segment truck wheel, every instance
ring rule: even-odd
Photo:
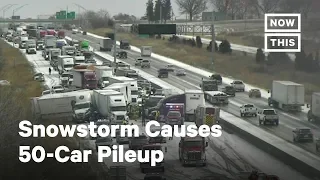
[[[276,121],[275,125],[276,124],[277,127],[279,125],[279,121]]]
[[[296,140],[294,136],[293,138],[293,142],[296,142]]]
[[[316,147],[316,151],[319,151],[319,147],[317,145]]]
[[[165,168],[163,166],[161,170],[163,172],[165,172]]]
[[[265,122],[264,120],[263,125],[266,125],[266,121]]]
[[[243,113],[240,113],[240,116],[243,117]]]
[[[145,173],[144,169],[142,167],[141,169],[141,173]]]
[[[205,167],[206,165],[206,163],[203,163],[202,166]]]
[[[257,113],[255,113],[254,116],[257,117]]]

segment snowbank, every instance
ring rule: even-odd
[[[169,64],[173,64],[177,66],[192,72],[201,76],[206,76],[208,77],[213,74],[212,73],[199,68],[197,68],[170,58],[153,53],[152,52],[152,57],[167,63]],[[247,92],[251,90],[252,89],[260,89],[262,97],[267,99],[271,96],[270,95],[267,90],[248,84],[245,83],[245,91]],[[222,80],[224,84],[229,84],[236,79],[225,77],[223,77]],[[141,52],[140,48],[133,46],[131,46],[131,50],[137,52]],[[87,33],[87,35],[97,38],[102,38],[102,36],[99,36],[91,33]],[[303,108],[303,112],[308,112],[309,108],[308,109],[305,105]],[[120,45],[120,43],[121,42],[117,41],[117,45]]]

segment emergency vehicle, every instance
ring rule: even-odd
[[[215,107],[203,105],[200,105],[196,108],[195,113],[195,122],[197,126],[198,127],[199,127],[204,124],[210,126],[214,126],[212,125],[217,124],[219,123],[220,115],[220,109],[219,107]]]

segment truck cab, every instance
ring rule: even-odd
[[[84,50],[82,54],[85,58],[85,63],[92,64],[96,64],[96,61],[94,59],[95,56],[93,52],[91,51],[85,50],[85,52]]]
[[[130,50],[131,48],[128,40],[121,40],[120,43],[120,49],[126,49]]]
[[[111,51],[111,50],[113,46],[113,40],[109,38],[105,37],[104,37],[102,38],[101,38],[99,43],[100,45],[100,51]]]
[[[57,48],[53,48],[49,49],[48,55],[48,59],[50,62],[51,66],[55,68],[55,70],[57,65],[58,59],[58,58],[61,54],[61,50]]]
[[[92,107],[91,100],[91,95],[90,91],[84,90],[83,91],[79,91],[69,92],[68,94],[72,95],[76,97],[76,101],[72,103],[73,113],[73,121],[77,123],[81,123],[86,121],[85,117],[87,112],[90,111],[91,107]]]
[[[218,84],[216,80],[206,80],[202,78],[202,82],[201,82],[200,86],[203,91],[218,91]]]
[[[26,53],[29,54],[36,54],[37,52],[36,48],[36,44],[35,40],[28,40],[27,42],[26,49]]]
[[[28,44],[26,44],[28,40],[28,36],[22,36],[20,37],[19,48],[22,49],[26,49],[26,45]]]
[[[206,147],[208,146],[208,142],[205,141],[205,138],[204,138],[200,136],[195,136],[197,137],[187,137],[181,138],[180,142],[179,143],[179,159],[183,166],[188,165],[199,165],[206,166]]]
[[[149,162],[140,162],[140,169],[142,173],[145,173],[146,170],[158,170],[158,169],[162,172],[166,171],[165,170],[164,165],[164,160],[161,162],[156,163],[156,166],[151,166],[151,163]],[[144,145],[142,148],[142,156],[145,157],[145,152],[148,151],[157,150],[164,151],[162,145],[158,144],[147,144],[149,145]],[[151,158],[150,155],[149,158]]]
[[[158,70],[158,78],[168,78],[169,74],[168,70],[166,68],[162,68]]]
[[[70,73],[69,72],[65,72],[60,75],[60,79],[62,86],[68,86],[69,85],[69,81]]]
[[[276,124],[277,126],[279,123],[279,117],[275,110],[273,109],[263,109],[258,111],[258,116],[259,124],[262,125],[260,124],[266,125],[268,123]]]
[[[37,41],[36,42],[36,50],[43,50],[44,48],[44,41],[43,40],[39,40]]]
[[[85,57],[83,56],[74,56],[73,59],[74,57],[74,61],[75,65],[81,65],[85,64]]]
[[[223,84],[222,83],[222,76],[219,74],[212,74],[212,75],[208,77],[212,80],[216,80],[219,85]]]

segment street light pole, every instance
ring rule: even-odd
[[[116,44],[116,32],[117,34],[116,29],[116,22],[114,22],[114,46],[113,44],[114,48],[113,46],[114,50],[113,53],[114,59],[114,63],[116,66],[117,69],[116,60],[116,50],[117,52],[116,47],[117,49]]]
[[[25,4],[13,10],[13,12],[12,16],[14,16],[14,13],[24,7],[28,5],[29,4]]]
[[[5,19],[5,12],[11,8],[13,6],[18,5],[16,4],[9,4],[3,7],[3,19]]]
[[[214,58],[215,44],[215,35],[214,20],[214,10],[212,13],[212,23],[211,30],[211,34],[212,44],[211,42],[212,48],[211,46],[212,50],[212,54],[211,54],[212,56],[212,60],[211,58],[212,62],[211,61],[212,65],[212,71],[214,68]]]

